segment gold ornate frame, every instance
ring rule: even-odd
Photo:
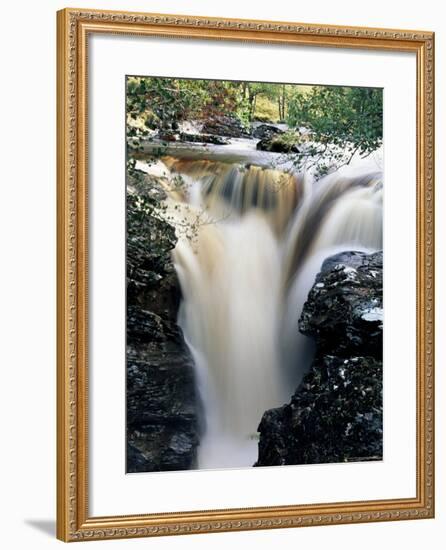
[[[64,541],[70,541],[277,528],[424,518],[434,517],[434,196],[434,34],[429,32],[259,21],[75,9],[64,9],[57,13],[58,94],[58,205],[57,209],[58,231],[58,379],[57,386],[58,402],[57,537]],[[228,509],[111,517],[90,517],[88,510],[88,336],[87,297],[88,244],[87,101],[87,72],[88,38],[93,33],[155,35],[159,36],[352,48],[415,52],[417,60],[417,350],[417,478],[415,498],[388,500],[238,509]]]

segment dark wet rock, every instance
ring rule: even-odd
[[[174,142],[178,141],[178,135],[175,131],[167,130],[163,130],[159,132],[158,137],[159,140],[167,142]]]
[[[143,197],[149,205],[161,201],[165,196],[165,192],[155,184],[154,179],[142,173],[138,181],[128,185],[127,208],[127,256],[126,260],[127,276],[127,300],[130,305],[136,304],[145,309],[175,321],[181,296],[179,283],[177,279],[171,257],[171,252],[176,243],[175,231],[169,224],[149,214],[145,214],[140,210],[139,202]]]
[[[131,444],[127,442],[126,460],[127,466],[126,471],[132,473],[140,471],[144,471],[145,466],[146,464],[146,460],[143,454],[136,448]]]
[[[217,116],[204,121],[202,128],[202,132],[205,134],[210,134],[222,136],[238,138],[245,137],[249,137],[249,133],[243,126],[241,122],[238,118],[227,115]]]
[[[252,134],[253,137],[259,139],[272,139],[273,137],[284,133],[284,131],[278,127],[270,124],[260,124],[253,129]]]
[[[301,150],[299,148],[300,138],[298,134],[293,132],[283,132],[279,133],[275,133],[261,139],[256,146],[257,150],[281,153],[297,153]]]
[[[382,460],[382,253],[368,254],[357,252],[345,252],[328,258],[324,263],[305,304],[299,323],[300,330],[316,339],[316,353],[310,369],[292,397],[291,402],[279,408],[266,411],[259,426],[259,458],[256,466]]]
[[[302,333],[311,336],[315,339],[319,351],[347,355],[351,354],[370,355],[378,358],[382,357],[383,312],[382,291],[382,251],[370,255],[360,252],[345,252],[331,257],[325,260],[307,299],[299,323],[299,328]]]
[[[175,323],[165,321],[149,312],[140,311],[136,316],[130,307],[129,316],[127,350],[127,421],[128,443],[138,451],[137,462],[132,462],[135,452],[127,457],[128,471],[165,471],[190,469],[195,466],[197,446],[199,442],[198,408],[193,371],[192,358],[185,348],[182,333]],[[149,322],[141,325],[149,330],[141,332],[137,316],[146,316]],[[137,323],[138,330],[134,331],[134,323]]]
[[[315,357],[311,371],[307,374],[289,404],[283,407],[266,411],[259,427],[260,434],[258,466],[271,465],[302,464],[375,460],[382,460],[382,363],[371,357],[355,357],[347,359],[326,355]]]
[[[176,323],[178,308],[181,295],[171,256],[176,240],[174,229],[166,222],[150,215],[150,206],[162,199],[164,192],[153,178],[135,171],[128,179],[127,216],[127,449],[127,472],[182,470],[194,467],[199,439],[199,401],[196,393],[193,363],[181,330]],[[141,211],[141,199],[149,206],[149,213]]]
[[[218,145],[226,145],[230,142],[223,137],[217,135],[207,134],[196,134],[181,132],[179,136],[180,141],[184,142],[195,143],[202,143]]]

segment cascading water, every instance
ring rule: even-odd
[[[162,159],[170,175],[179,174],[187,184],[169,194],[168,211],[179,223],[179,227],[186,225],[194,228],[193,238],[179,238],[174,254],[174,262],[182,288],[183,300],[179,314],[179,322],[195,361],[199,391],[203,401],[205,430],[199,447],[198,468],[251,467],[257,458],[256,430],[264,411],[288,401],[309,365],[312,357],[311,342],[298,332],[298,321],[305,300],[323,261],[329,255],[344,250],[374,250],[382,248],[382,185],[380,173],[365,174],[361,167],[330,175],[314,183],[278,170],[203,160],[179,160],[171,157]]]

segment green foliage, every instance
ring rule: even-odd
[[[276,123],[280,121],[279,111],[277,103],[270,98],[263,95],[259,95],[256,101],[255,109],[252,118],[254,120],[265,123],[271,122]]]
[[[247,130],[254,119],[269,122],[286,121],[292,131],[281,138],[285,146],[277,148],[290,157],[296,169],[304,170],[316,165],[319,175],[349,163],[355,154],[366,156],[382,145],[382,89],[323,86],[307,86],[239,81],[196,80],[152,77],[128,77],[126,103],[128,159],[142,151],[144,142],[154,135],[163,136],[166,143],[178,129],[181,122],[189,120],[208,121],[227,115],[237,118]],[[154,157],[163,155],[166,146],[160,145],[159,151],[150,151]],[[299,137],[294,131],[302,127],[306,128],[306,134]]]
[[[300,135],[292,129],[284,133],[273,137],[273,141],[274,141],[290,149],[294,146],[300,143]]]
[[[238,100],[238,102],[234,114],[242,124],[245,129],[249,129],[250,124],[252,119],[251,108],[247,99],[243,97]]]
[[[179,79],[147,77],[128,77],[127,82],[127,93],[126,97],[127,121],[131,127],[145,126],[150,129],[174,129],[179,122],[196,118],[207,118],[234,111],[238,106],[239,102],[238,83],[227,81]]]
[[[286,105],[293,86],[280,84],[207,80],[197,80],[150,77],[128,77],[127,82],[126,107],[127,115],[127,132],[128,140],[134,150],[141,146],[141,139],[147,139],[154,130],[168,131],[177,129],[180,122],[187,120],[205,120],[229,114],[239,119],[246,129],[254,118],[270,122],[275,122],[285,117]]]
[[[126,107],[127,122],[126,126],[127,132],[127,143],[130,150],[141,149],[141,140],[150,136],[151,130],[167,130],[175,127],[180,121],[193,117],[205,100],[205,90],[199,85],[201,81],[174,79],[138,77],[128,77],[127,82]]]
[[[162,256],[166,251],[174,247],[170,244],[180,239],[186,239],[192,244],[196,244],[201,226],[213,224],[220,220],[213,218],[205,209],[193,207],[186,203],[169,200],[170,197],[176,194],[183,195],[187,193],[190,186],[182,176],[177,174],[167,179],[151,176],[136,168],[134,159],[127,162],[127,227],[128,241],[136,242],[140,239],[150,243],[151,255]]]
[[[169,78],[129,77],[127,81],[126,108],[127,122],[126,126],[127,138],[127,182],[136,192],[128,194],[128,220],[129,234],[148,233],[156,234],[156,229],[164,225],[175,230],[177,237],[183,237],[193,241],[197,238],[199,227],[213,222],[205,212],[191,212],[187,205],[169,206],[166,200],[167,194],[185,191],[185,181],[179,175],[163,183],[167,186],[164,190],[159,182],[136,169],[136,158],[141,158],[144,140],[150,139],[154,131],[168,132],[177,130],[179,123],[186,120],[209,119],[230,113],[235,114],[243,124],[249,125],[249,110],[247,102],[241,97],[241,88],[239,82],[173,79]],[[151,149],[150,156],[144,155],[144,160],[150,164],[165,154],[167,146],[161,145],[156,149]],[[165,247],[160,238],[161,248]]]
[[[305,93],[299,90],[295,91],[288,101],[288,123],[294,127],[304,127],[309,130],[311,142],[320,146],[309,147],[308,153],[317,157],[322,157],[327,168],[331,162],[335,164],[348,164],[356,152],[365,157],[378,148],[382,143],[383,130],[382,125],[383,108],[382,89],[366,88],[313,86],[309,92]]]
[[[127,115],[132,119],[136,120],[138,116],[143,115],[146,126],[150,128],[169,128],[174,123],[194,115],[206,99],[205,89],[201,86],[202,81],[158,78],[130,77],[127,81]]]

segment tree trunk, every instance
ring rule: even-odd
[[[285,115],[286,97],[286,92],[285,85],[283,85],[282,88],[282,109],[281,120],[284,121],[285,121]]]
[[[257,96],[258,95],[254,96],[253,104],[252,106],[251,119],[252,119],[255,113],[256,105]]]

